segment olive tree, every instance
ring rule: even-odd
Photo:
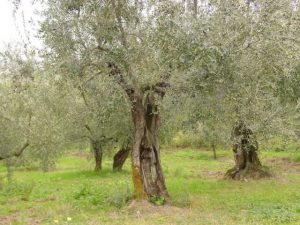
[[[19,53],[9,48],[5,51],[1,52],[0,77],[0,81],[1,89],[0,93],[1,109],[0,107],[1,135],[0,160],[3,160],[12,157],[21,155],[29,146],[29,133],[31,121],[31,113],[28,106],[28,84],[31,80],[33,71],[32,68],[32,61],[25,62],[19,55]]]
[[[90,143],[90,145],[95,161],[95,171],[100,171],[102,167],[103,150],[106,149],[112,150],[117,141],[122,149],[123,144],[128,140],[131,134],[131,126],[128,107],[128,104],[122,93],[118,89],[118,87],[112,89],[112,86],[106,77],[96,76],[94,77],[88,77],[87,81],[81,83],[81,80],[75,81],[75,79],[63,79],[59,81],[73,97],[72,101],[65,104],[69,105],[68,124],[66,127],[68,135],[68,139],[71,141],[81,141],[86,138]],[[119,165],[121,170],[121,168],[127,157],[125,157],[123,163]],[[65,85],[68,83],[72,83],[69,85]],[[116,161],[120,158],[116,157]]]
[[[165,183],[160,159],[159,140],[159,127],[160,121],[159,106],[169,86],[170,77],[176,74],[180,74],[186,68],[182,59],[192,47],[189,42],[195,37],[189,38],[190,23],[182,13],[182,8],[180,4],[173,1],[163,1],[159,2],[145,1],[136,4],[131,1],[61,1],[49,0],[44,14],[46,18],[41,25],[42,37],[47,47],[46,54],[50,56],[52,62],[60,68],[58,71],[61,75],[81,77],[99,76],[109,77],[111,84],[118,84],[119,89],[123,91],[129,104],[134,129],[133,133],[131,159],[132,157],[132,171],[135,194],[136,198],[157,197],[169,198]]]
[[[54,82],[49,79],[45,79],[45,72],[39,68],[39,64],[36,60],[34,51],[29,52],[23,51],[22,46],[18,46],[19,51],[14,48],[9,48],[1,53],[1,99],[2,103],[1,114],[1,127],[7,131],[3,130],[1,151],[5,151],[1,155],[1,159],[16,156],[31,162],[35,161],[40,163],[44,171],[48,170],[50,166],[54,164],[57,158],[61,153],[64,137],[63,123],[67,111],[62,102],[63,93],[57,89],[57,86],[50,84]],[[28,147],[30,151],[25,151]]]
[[[293,133],[288,125],[288,112],[292,109],[282,104],[278,96],[278,82],[284,77],[290,75],[299,57],[298,51],[299,47],[297,40],[299,31],[297,24],[297,19],[299,15],[299,9],[291,6],[292,1],[211,1],[212,11],[206,16],[206,27],[207,45],[214,49],[213,54],[209,55],[213,66],[208,67],[206,74],[213,84],[212,89],[209,85],[201,90],[209,90],[214,99],[220,99],[219,104],[222,109],[224,121],[232,127],[232,134],[233,150],[236,164],[234,168],[228,171],[227,176],[234,179],[241,179],[252,175],[257,177],[269,175],[262,166],[257,155],[258,145],[257,138],[266,138],[271,135],[281,135],[286,132]],[[203,92],[197,91],[199,98],[203,97]],[[202,80],[192,85],[203,84]],[[216,108],[212,105],[211,109]],[[195,66],[204,67],[195,64]]]

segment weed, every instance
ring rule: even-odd
[[[119,209],[126,205],[127,202],[131,199],[132,195],[132,194],[129,189],[129,187],[125,188],[127,189],[116,188],[106,199],[109,205],[115,207]]]
[[[150,200],[150,202],[157,206],[159,206],[164,205],[165,201],[165,198],[161,196],[151,196],[149,200]]]
[[[174,205],[180,207],[190,207],[192,202],[191,199],[191,198],[190,194],[186,191],[183,191],[179,193],[175,196],[172,197],[174,198],[173,203]]]

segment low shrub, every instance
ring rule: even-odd
[[[109,205],[120,209],[121,208],[126,205],[131,198],[132,197],[132,193],[130,191],[128,187],[125,189],[117,188],[107,197],[107,201]]]
[[[120,209],[121,208],[126,205],[126,204],[131,198],[132,194],[129,188],[130,187],[123,188],[125,187],[120,187],[112,188],[108,190],[104,190],[100,188],[93,186],[84,185],[78,190],[73,193],[73,199],[80,202],[82,206],[83,205],[88,206],[92,205],[97,206],[112,207]]]

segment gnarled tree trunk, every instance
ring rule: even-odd
[[[170,85],[166,82],[162,81],[150,86],[145,87],[141,89],[131,85],[123,76],[120,69],[113,63],[109,61],[108,68],[110,68],[110,76],[113,76],[127,94],[131,103],[131,109],[134,128],[133,142],[131,155],[132,163],[132,174],[134,186],[134,197],[138,199],[153,198],[162,198],[167,201],[169,198],[165,183],[160,160],[160,154],[158,138],[159,118],[158,106],[155,102],[154,95],[162,97],[165,95],[166,88]],[[127,72],[131,77],[132,73],[131,68],[127,64]],[[123,39],[123,45],[126,46],[125,39]],[[120,29],[122,29],[121,21],[120,24]]]
[[[231,169],[226,172],[225,176],[226,178],[240,180],[248,178],[259,178],[266,177],[270,176],[270,174],[265,167],[262,166],[257,154],[258,144],[256,139],[251,129],[246,126],[243,122],[240,122],[233,130],[232,136],[233,140],[233,150],[235,162],[235,166]]]
[[[95,140],[91,141],[91,145],[94,156],[95,162],[95,169],[93,169],[97,172],[101,170],[102,168],[102,158],[103,154],[101,146],[101,143],[98,141],[93,141]]]
[[[143,100],[142,96],[135,94],[133,103],[132,114],[134,126],[134,135],[132,153],[132,168],[135,197],[138,198],[153,198],[151,197],[159,198],[163,197],[166,201],[168,198],[168,193],[166,188],[162,169],[160,161],[160,152],[158,140],[159,116],[157,105],[155,104],[154,97],[148,93],[144,101]]]
[[[113,170],[116,171],[121,171],[124,164],[129,155],[130,151],[130,147],[128,142],[127,144],[122,146],[122,147],[115,155],[113,159],[114,160],[113,163]]]

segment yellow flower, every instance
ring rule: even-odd
[[[67,221],[71,221],[73,219],[71,217],[67,217]]]

